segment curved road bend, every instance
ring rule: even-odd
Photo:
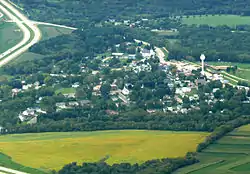
[[[16,22],[17,24],[21,29],[24,33],[24,37],[22,41],[18,44],[12,48],[3,53],[4,55],[0,54],[0,59],[2,59],[0,62],[0,66],[2,66],[18,56],[27,50],[33,45],[38,42],[41,38],[41,33],[38,27],[35,25],[30,21],[21,13],[17,10],[9,3],[4,0],[0,0],[0,4],[4,5],[2,7],[1,5],[1,10],[3,10],[5,14],[9,16],[12,20]],[[30,42],[27,42],[30,40],[31,36],[30,30],[34,33],[34,36]],[[23,23],[25,24],[31,29],[29,30],[25,25],[21,24]],[[11,12],[17,16],[15,16],[13,15],[9,12]],[[23,42],[26,41],[25,43]]]
[[[22,46],[30,39],[31,35],[28,29],[24,26],[22,22],[17,19],[19,18],[17,18],[11,13],[1,5],[0,4],[0,8],[3,13],[11,19],[15,21],[16,21],[17,26],[21,29],[24,35],[23,34],[23,38],[22,41],[18,43],[18,44],[11,48],[6,51],[0,55],[0,59],[1,59],[6,56],[13,52],[14,51]]]

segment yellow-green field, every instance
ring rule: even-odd
[[[25,134],[0,136],[0,152],[12,157],[12,160],[25,166],[43,169],[59,169],[64,165],[71,162],[96,162],[108,156],[109,157],[106,162],[110,164],[124,162],[137,163],[135,162],[141,163],[147,160],[159,158],[172,157],[180,157],[185,155],[189,151],[195,151],[197,144],[203,141],[208,134],[209,133],[160,131],[125,130],[123,131],[106,131],[88,132],[54,133]]]

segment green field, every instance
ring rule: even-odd
[[[76,89],[74,88],[62,88],[55,91],[56,94],[62,93],[60,94],[66,94],[75,93],[76,91]]]
[[[250,18],[249,16],[245,16],[229,15],[206,15],[208,16],[204,15],[200,16],[196,15],[198,16],[194,16],[184,17],[182,19],[182,23],[189,25],[195,24],[197,25],[201,25],[206,24],[212,26],[226,25],[234,27],[234,26],[239,25],[250,24]]]
[[[56,27],[43,25],[38,25],[39,28],[42,33],[42,40],[45,40],[55,37],[65,34],[71,34],[73,30],[69,29]]]
[[[20,30],[15,23],[6,23],[0,22],[0,53],[1,53],[7,50],[15,45],[21,41],[23,36],[22,32]]]
[[[238,68],[245,69],[249,69],[250,71],[250,63],[243,63],[229,62],[212,62],[208,61],[210,62],[205,62],[210,65],[221,66],[237,66]]]
[[[105,158],[107,158],[106,162],[110,164],[124,162],[137,163],[141,163],[147,160],[168,157],[182,157],[189,151],[195,151],[197,144],[203,141],[208,134],[209,133],[193,132],[154,131],[132,130],[126,130],[122,131],[107,131],[85,132],[50,133],[28,134],[12,135],[0,136],[0,152],[9,155],[13,161],[22,165],[44,170],[49,169],[59,169],[66,164],[75,161],[82,163],[83,162],[96,162]],[[0,164],[7,160],[0,158]]]
[[[210,65],[221,66],[237,66],[238,68],[238,69],[235,74],[232,74],[231,72],[231,74],[244,79],[249,80],[250,80],[250,64],[246,63],[242,63],[228,62],[206,62]]]
[[[228,134],[218,141],[210,146],[202,152],[198,154],[199,163],[183,168],[174,173],[177,174],[215,174],[213,173],[220,174],[246,174],[250,173],[250,125],[246,125],[239,128]]]
[[[38,26],[42,34],[42,41],[45,40],[58,36],[65,34],[69,34],[72,33],[72,30],[63,28],[47,26],[43,25],[40,25]],[[25,52],[13,61],[13,64],[22,62],[30,60],[34,60],[41,59],[45,56],[38,54],[37,54],[30,52]]]

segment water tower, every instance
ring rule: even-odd
[[[201,74],[204,76],[205,75],[204,66],[205,55],[203,54],[202,53],[200,57],[202,69]]]

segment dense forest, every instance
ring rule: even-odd
[[[204,14],[229,14],[246,15],[250,15],[249,0],[226,0],[222,1],[214,0],[178,0],[180,1],[170,0],[167,1],[163,0],[154,0],[156,1],[146,0],[141,1],[139,0],[128,0],[124,1],[118,0],[94,0],[90,1],[80,0],[65,0],[61,1],[37,0],[36,1],[30,0],[15,0],[13,1],[23,5],[32,19],[50,22],[61,23],[79,27],[84,26],[85,20],[94,21],[99,21],[106,20],[109,18],[129,18],[137,16],[138,14],[142,15],[146,17],[173,16],[185,15]]]
[[[231,28],[227,26],[223,26],[213,27],[206,25],[199,26],[183,26],[180,30],[179,35],[174,38],[179,40],[174,46],[170,47],[170,53],[169,57],[175,59],[181,59],[185,58],[189,56],[189,60],[198,60],[201,53],[205,53],[208,58],[207,61],[218,61],[219,58],[222,61],[238,62],[249,63],[250,61],[249,42],[250,44],[249,26],[237,26],[237,28]]]

